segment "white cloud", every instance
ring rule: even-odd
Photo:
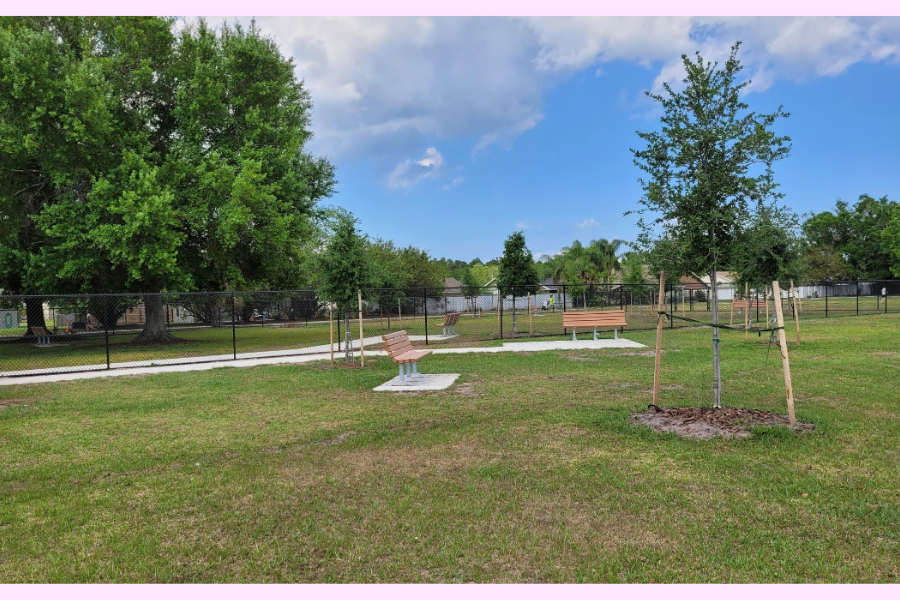
[[[302,77],[313,98],[313,150],[338,160],[355,155],[371,156],[386,172],[422,147],[443,139],[471,138],[473,156],[493,145],[509,147],[516,138],[539,126],[545,112],[542,98],[549,89],[584,68],[598,76],[606,63],[625,61],[643,65],[656,75],[651,88],[658,92],[664,82],[678,87],[683,76],[680,56],[700,50],[705,59],[723,60],[736,39],[744,42],[740,57],[753,84],[749,91],[763,91],[780,79],[800,80],[841,74],[854,63],[900,60],[900,18],[802,17],[770,17],[511,18],[348,18],[268,17],[256,19],[263,33],[272,34],[284,53],[295,58],[297,76]],[[644,90],[632,89],[626,95],[635,97]],[[636,105],[631,112],[646,112]]]
[[[576,224],[576,227],[582,228],[599,226],[599,222],[598,222],[593,218],[591,218]]]
[[[390,189],[410,188],[427,178],[432,178],[438,175],[444,163],[443,157],[435,147],[428,147],[422,160],[414,161],[409,158],[398,164],[389,176],[387,184]]]
[[[457,176],[449,183],[443,186],[442,188],[444,191],[448,191],[460,185],[464,182],[464,178],[461,176]]]

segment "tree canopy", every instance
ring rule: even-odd
[[[842,201],[837,202],[834,211],[824,211],[810,216],[802,225],[807,245],[805,261],[811,268],[810,277],[819,280],[862,279],[884,279],[892,277],[892,263],[897,266],[900,262],[892,257],[891,237],[884,234],[900,204],[885,197],[878,199],[863,193],[852,207]]]
[[[524,296],[528,293],[535,293],[539,286],[539,279],[531,251],[527,248],[524,233],[520,231],[510,235],[504,243],[504,251],[500,261],[498,283],[498,289],[502,295]]]
[[[224,24],[214,30],[201,21],[176,31],[174,19],[102,17],[5,18],[0,27],[0,216],[0,286],[12,292],[142,292],[299,286],[311,255],[318,201],[332,193],[334,182],[333,166],[308,154],[310,99],[292,64],[256,28]],[[153,311],[148,311],[149,338],[166,337]]]

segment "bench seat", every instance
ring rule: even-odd
[[[417,361],[431,354],[432,350],[418,350],[414,349],[405,330],[396,332],[381,336],[386,350],[391,360],[399,365],[400,385],[411,385],[407,381],[408,378],[418,378],[419,374],[417,370]]]
[[[627,324],[625,318],[625,311],[619,310],[610,310],[608,311],[597,311],[567,312],[563,313],[563,324],[564,328],[572,328],[573,332],[573,341],[576,340],[576,330],[580,327],[584,328],[589,327],[593,327],[594,339],[597,340],[597,328],[614,328],[614,338],[618,340],[618,327],[624,328]]]

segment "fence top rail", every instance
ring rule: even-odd
[[[204,296],[221,295],[225,296],[255,294],[277,294],[281,295],[305,293],[319,294],[316,289],[303,289],[301,290],[250,290],[216,291],[172,292],[153,292],[93,293],[71,294],[0,294],[0,301],[12,299],[42,299],[63,298],[74,299],[115,297],[126,298],[133,298],[149,296],[154,297],[191,296]]]

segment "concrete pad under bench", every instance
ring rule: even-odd
[[[406,377],[406,384],[401,383],[399,376],[395,377],[387,382],[374,388],[374,391],[393,391],[397,392],[412,391],[435,391],[449,388],[461,374],[420,374],[416,377]]]

